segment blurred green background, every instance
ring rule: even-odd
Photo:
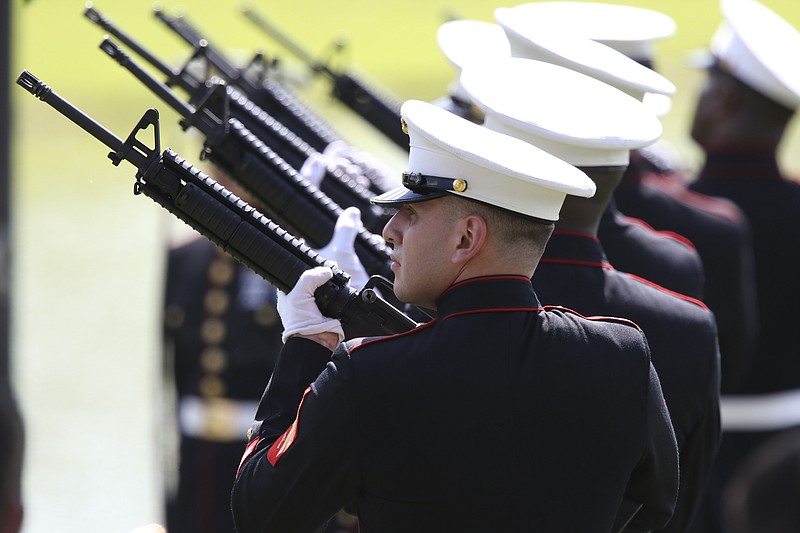
[[[132,196],[134,168],[125,163],[116,169],[106,157],[107,148],[55,111],[19,88],[12,89],[12,375],[28,428],[24,494],[26,503],[25,532],[124,532],[162,519],[160,504],[166,462],[170,462],[169,425],[161,411],[159,326],[164,251],[170,240],[187,237],[188,229],[147,198]],[[348,43],[339,60],[402,99],[432,100],[443,94],[455,73],[438,49],[434,35],[440,23],[452,16],[491,21],[494,8],[514,5],[479,0],[372,2],[362,0],[270,2],[235,2],[198,0],[160,5],[169,13],[181,11],[217,45],[235,58],[250,58],[258,49],[280,60],[284,69],[303,78],[307,69],[243,17],[239,9],[247,4],[280,26],[312,54],[326,55],[337,40]],[[12,0],[12,81],[25,68],[121,138],[127,135],[148,106],[161,109],[162,147],[170,146],[198,166],[201,137],[181,131],[176,116],[141,84],[98,49],[104,32],[83,16],[84,4],[78,1]],[[664,117],[664,139],[672,144],[690,171],[700,163],[700,154],[686,136],[702,74],[687,66],[686,52],[705,47],[720,19],[716,0],[639,0],[620,3],[656,9],[672,16],[679,26],[676,36],[658,44],[658,69],[679,87],[670,113]],[[315,78],[298,91],[343,137],[400,173],[404,154],[327,96],[328,83]],[[188,56],[189,47],[154,17],[151,2],[95,2],[95,7],[164,60],[175,66]],[[796,120],[781,150],[781,163],[787,172],[800,176],[800,134]],[[800,28],[800,3],[796,0],[763,1]]]

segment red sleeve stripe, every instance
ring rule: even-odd
[[[573,314],[587,320],[594,321],[618,323],[631,326],[640,331],[642,331],[638,324],[628,319],[619,317],[598,315],[586,316],[570,308],[557,305],[547,305],[542,309],[545,311],[557,310]]]
[[[249,456],[252,455],[261,439],[261,436],[257,436],[248,443],[244,453],[241,459],[236,473],[236,478],[239,475],[242,465]]]
[[[491,312],[516,312],[520,311],[525,312],[535,312],[542,311],[543,308],[522,307],[520,308],[484,308],[459,312],[448,315],[441,319],[444,320],[459,316]]]
[[[553,235],[568,235],[581,237],[588,238],[595,241],[600,242],[597,236],[591,233],[586,232],[582,232],[567,230],[561,230],[557,229],[553,231]]]
[[[310,385],[304,392],[300,403],[297,410],[296,418],[292,424],[273,444],[270,448],[267,454],[268,461],[274,468],[278,461],[282,456],[288,450],[295,440],[297,436],[300,412],[307,394],[311,391]]]
[[[428,322],[423,323],[413,329],[393,335],[376,337],[362,342],[350,348],[350,354],[360,348],[371,344],[388,340],[416,333],[435,324],[439,319],[433,319]]]
[[[600,262],[584,261],[576,260],[560,259],[542,258],[539,263],[559,264],[563,264],[579,266],[584,266],[607,269],[608,270],[614,270],[614,267],[610,263],[606,262]]]
[[[657,230],[645,221],[636,217],[625,216],[624,218],[630,223],[641,227],[647,230],[653,235],[675,241],[683,245],[692,250],[696,250],[696,248],[690,239],[676,232],[668,230]]]
[[[628,273],[624,273],[629,277],[650,286],[654,287],[662,292],[670,294],[688,302],[692,303],[699,306],[705,310],[709,310],[706,304],[700,300],[666,288],[658,284],[644,278]]]

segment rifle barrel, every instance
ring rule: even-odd
[[[35,97],[51,106],[104,144],[115,152],[119,152],[125,142],[121,139],[66,100],[61,97],[47,85],[27,70],[23,70],[15,82]],[[138,167],[143,165],[146,160],[145,156],[137,152],[128,151],[125,158]]]
[[[243,7],[241,13],[263,31],[269,35],[283,46],[316,71],[321,71],[333,77],[333,73],[327,67],[316,60],[276,26],[257,13],[251,7]]]

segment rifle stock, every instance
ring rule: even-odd
[[[363,290],[356,290],[349,285],[349,276],[261,213],[169,149],[160,150],[160,131],[157,109],[148,109],[126,140],[122,140],[56,93],[25,69],[18,77],[17,84],[39,99],[48,104],[111,149],[109,157],[116,167],[124,160],[137,168],[134,193],[147,196],[238,260],[285,292],[290,291],[303,271],[318,266],[330,266],[334,273],[333,278],[315,292],[315,299],[323,314],[341,320],[348,336],[366,336],[392,334],[407,331],[417,326],[415,321],[382,298],[375,290],[375,285],[392,286],[387,280],[374,276]],[[152,149],[137,138],[138,133],[152,128],[154,137]]]

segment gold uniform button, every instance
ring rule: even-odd
[[[206,294],[204,300],[204,308],[209,314],[216,315],[221,315],[227,311],[229,304],[229,297],[226,291],[216,288],[214,289],[210,289]]]
[[[464,192],[467,188],[467,183],[465,180],[461,179],[455,179],[453,182],[453,190],[457,192]]]
[[[211,264],[209,268],[209,278],[212,283],[219,285],[227,285],[233,280],[235,270],[232,259],[216,258]]]
[[[201,367],[205,372],[213,374],[221,373],[227,366],[227,358],[225,352],[220,348],[216,346],[207,346],[202,352],[200,358]]]
[[[218,318],[212,317],[205,319],[201,326],[200,333],[201,338],[205,344],[220,344],[225,339],[226,333],[226,326],[224,322]]]

